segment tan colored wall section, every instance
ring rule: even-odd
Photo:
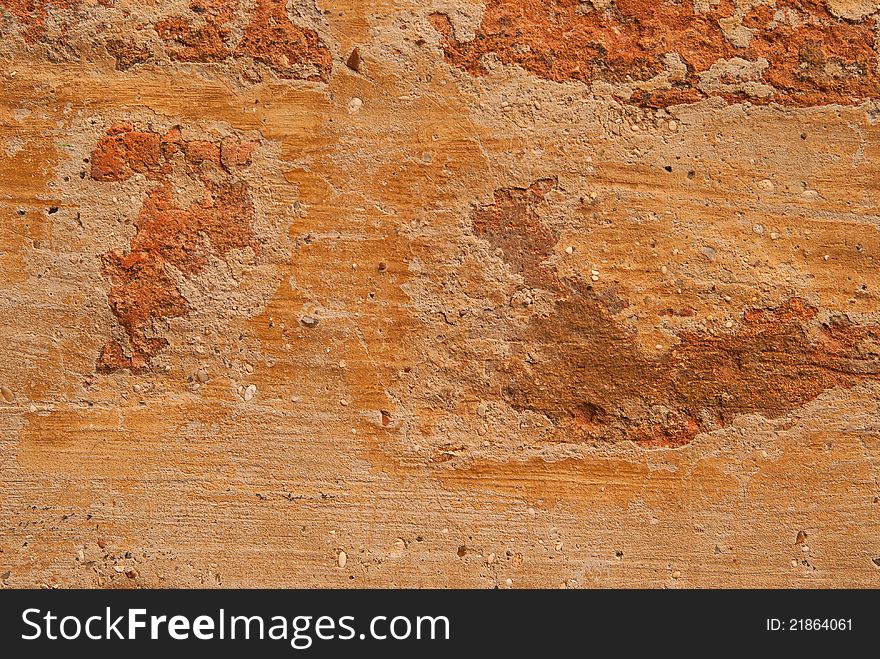
[[[157,0],[0,0],[0,582],[6,586],[113,587],[280,586],[655,587],[880,585],[880,297],[880,13],[863,0],[664,0],[373,0]]]

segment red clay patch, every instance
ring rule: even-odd
[[[567,441],[593,442],[631,440],[647,446],[679,446],[690,442],[697,434],[729,425],[736,416],[755,412],[769,418],[779,418],[817,398],[823,392],[836,387],[851,387],[862,381],[880,377],[880,361],[871,347],[880,335],[880,328],[854,325],[841,315],[818,328],[818,339],[810,338],[809,327],[816,323],[818,310],[795,298],[776,309],[747,310],[737,328],[724,335],[681,333],[679,344],[657,359],[640,352],[634,336],[617,322],[605,299],[579,278],[560,278],[547,263],[558,238],[541,223],[536,211],[543,197],[532,188],[496,190],[494,204],[473,210],[472,223],[474,232],[502,251],[511,268],[522,276],[527,286],[547,289],[557,295],[554,312],[534,317],[522,335],[509,337],[514,356],[490,366],[489,387],[516,409],[533,411],[545,415],[556,425],[558,437]]]
[[[658,79],[654,88],[637,91],[629,101],[645,107],[664,107],[716,95],[731,102],[747,100],[759,104],[777,102],[794,106],[812,106],[828,104],[854,104],[880,95],[880,76],[875,41],[876,15],[857,22],[838,19],[829,12],[823,0],[777,0],[772,8],[762,4],[739,16],[730,0],[722,0],[704,13],[695,13],[692,1],[617,0],[602,12],[579,0],[486,0],[484,16],[473,40],[455,40],[450,20],[445,14],[432,14],[432,23],[443,36],[445,60],[477,76],[486,73],[482,57],[492,54],[505,64],[515,64],[538,76],[559,82],[567,81],[623,83]],[[664,81],[656,78],[668,70],[678,70]]]
[[[104,347],[96,365],[100,372],[111,372],[123,369],[139,372],[149,369],[151,359],[169,344],[161,334],[160,321],[185,316],[190,308],[168,271],[169,266],[185,276],[196,274],[206,266],[210,255],[224,256],[232,249],[249,247],[259,253],[259,245],[253,233],[254,208],[247,184],[235,175],[236,169],[250,165],[250,157],[256,143],[227,138],[219,142],[182,139],[179,129],[172,129],[163,135],[152,131],[137,131],[129,124],[114,124],[98,142],[91,158],[91,178],[100,181],[124,181],[136,173],[159,182],[150,192],[135,223],[137,234],[131,239],[128,253],[113,251],[102,256],[102,271],[112,281],[108,297],[111,310],[125,332],[128,344],[126,348],[112,340]],[[199,183],[205,190],[201,199],[184,207],[175,205],[171,179],[176,158],[188,176]]]

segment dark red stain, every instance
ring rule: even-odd
[[[733,102],[747,100],[756,103],[776,102],[794,106],[853,104],[880,96],[880,77],[875,39],[877,16],[855,22],[838,19],[829,12],[823,0],[777,0],[772,7],[759,4],[742,17],[742,25],[753,32],[748,47],[735,47],[725,36],[719,21],[734,16],[732,0],[722,0],[704,13],[696,13],[691,1],[617,0],[605,11],[583,11],[589,4],[574,0],[486,0],[484,16],[473,40],[456,41],[448,15],[437,13],[430,16],[434,26],[443,36],[445,60],[477,76],[486,73],[481,58],[491,53],[504,63],[519,65],[532,74],[558,82],[569,81],[622,83],[648,80],[666,71],[665,56],[675,52],[688,68],[683,78],[664,89],[637,92],[630,102],[647,107],[663,107],[700,100],[710,94]],[[700,75],[721,59],[735,58],[754,62],[765,58],[769,65],[760,81],[774,88],[772,96],[762,98],[734,90],[706,91],[699,89]],[[797,24],[774,20],[777,12],[796,17]]]
[[[130,123],[113,125],[98,142],[91,156],[91,177],[98,181],[123,181],[138,173],[155,182],[135,222],[136,235],[132,238],[127,252],[112,251],[102,256],[102,270],[111,283],[108,299],[111,310],[126,334],[127,347],[112,339],[104,348],[96,365],[102,373],[126,369],[136,372],[147,370],[153,357],[169,344],[161,335],[160,322],[187,315],[190,307],[168,271],[169,265],[185,276],[199,273],[207,264],[210,254],[223,256],[233,249],[250,247],[259,254],[259,245],[253,233],[254,208],[247,183],[235,176],[239,169],[250,165],[252,151],[258,144],[230,138],[219,140],[184,140],[177,128],[162,134],[151,131],[137,131]],[[203,186],[203,198],[185,207],[175,205],[171,178],[177,158],[186,175]]]
[[[880,360],[872,347],[880,334],[879,327],[855,325],[841,315],[819,325],[817,308],[795,298],[777,308],[747,310],[737,328],[721,336],[688,331],[679,334],[679,343],[661,357],[649,357],[640,350],[633,334],[616,321],[606,299],[580,278],[562,278],[546,263],[558,239],[540,220],[537,211],[553,179],[544,179],[527,188],[496,190],[493,204],[472,211],[473,232],[501,250],[511,269],[522,276],[526,286],[543,288],[556,294],[555,308],[549,315],[535,315],[521,334],[508,337],[514,355],[490,366],[489,387],[517,410],[530,410],[547,416],[555,425],[561,439],[585,442],[632,440],[647,446],[679,446],[689,442],[698,434],[729,425],[739,415],[754,413],[776,419],[804,406],[825,391],[880,377]]]
[[[122,71],[127,70],[136,65],[147,62],[152,57],[152,53],[148,47],[136,43],[128,39],[118,39],[114,38],[109,40],[105,43],[108,53],[115,59],[115,69]]]

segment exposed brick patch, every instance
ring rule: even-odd
[[[256,61],[267,65],[281,78],[299,78],[325,82],[329,80],[332,67],[331,53],[315,31],[298,27],[291,22],[287,15],[285,0],[257,0],[256,6],[245,29],[244,36],[236,48],[236,55],[250,55]]]
[[[314,29],[294,24],[287,12],[287,0],[258,0],[248,12],[239,0],[191,0],[184,12],[160,15],[153,25],[120,21],[100,30],[96,37],[115,61],[115,68],[122,71],[163,57],[162,48],[150,34],[154,30],[170,60],[197,63],[247,63],[251,61],[268,66],[279,78],[327,82],[332,72],[332,53],[322,38]],[[83,0],[0,0],[0,9],[10,13],[22,26],[25,42],[34,43],[45,39],[47,17],[54,12],[60,24],[62,45],[73,51],[86,50],[80,45],[68,41],[66,35],[72,19],[57,15],[60,10],[75,10],[81,6]],[[154,41],[139,42],[133,35],[149,35]],[[114,7],[114,0],[98,0],[102,6]],[[130,13],[123,10],[122,15],[127,19]]]
[[[872,347],[880,335],[880,327],[855,325],[841,315],[818,327],[818,339],[811,338],[810,326],[816,323],[819,310],[796,298],[776,308],[747,310],[738,326],[726,335],[681,332],[679,343],[659,358],[649,357],[639,350],[633,334],[618,323],[604,298],[580,278],[560,278],[547,262],[558,239],[541,222],[535,210],[543,198],[534,186],[528,189],[516,188],[496,191],[494,204],[473,210],[473,231],[503,252],[512,269],[523,276],[526,285],[552,290],[557,300],[551,314],[534,316],[521,336],[510,337],[514,357],[493,365],[490,385],[515,409],[539,412],[552,420],[567,441],[634,441],[647,446],[679,446],[690,442],[697,434],[729,425],[736,416],[753,412],[774,419],[800,408],[831,388],[853,386],[862,380],[880,378],[880,359]]]
[[[332,57],[328,47],[314,30],[295,25],[287,15],[286,0],[258,0],[249,17],[240,41],[235,44],[232,23],[239,8],[238,0],[193,0],[190,4],[191,17],[175,16],[157,22],[155,28],[160,38],[166,42],[172,59],[190,62],[218,62],[248,56],[272,69],[279,77],[289,79],[302,79],[325,82],[329,80],[332,67]]]
[[[108,129],[107,136],[100,138],[91,156],[91,178],[100,181],[117,181],[126,180],[135,173],[145,174],[151,178],[158,178],[171,171],[171,162],[163,155],[163,150],[168,151],[176,148],[167,138],[163,139],[158,133],[137,131],[127,124],[117,124]]]
[[[169,266],[186,276],[198,274],[207,264],[210,255],[224,256],[232,249],[250,247],[258,254],[259,246],[253,231],[254,209],[248,185],[236,175],[237,169],[249,166],[256,143],[227,138],[223,140],[184,140],[177,128],[162,134],[152,131],[137,131],[129,123],[112,125],[98,142],[91,156],[91,177],[98,181],[123,181],[138,173],[158,183],[150,191],[135,223],[137,231],[126,253],[112,251],[102,256],[102,271],[111,281],[108,299],[112,311],[127,337],[127,349],[114,340],[105,346],[97,362],[98,371],[106,372],[127,369],[136,372],[147,370],[153,357],[169,344],[161,334],[157,322],[187,315],[190,307],[167,270]],[[184,207],[175,204],[171,179],[176,158],[186,175],[200,183],[204,191],[201,199]]]
[[[747,100],[759,104],[774,102],[795,106],[856,103],[880,96],[880,76],[875,38],[877,14],[866,16],[859,20],[846,20],[831,13],[823,0],[778,0],[773,7],[761,4],[743,13],[729,0],[723,0],[704,13],[694,12],[694,3],[647,0],[617,0],[601,12],[578,0],[485,0],[486,9],[474,40],[456,40],[449,18],[441,13],[430,16],[434,27],[442,34],[445,60],[477,76],[486,73],[482,58],[491,54],[504,63],[518,65],[537,76],[556,81],[654,82],[636,90],[629,102],[648,107],[662,107],[717,96],[732,102]]]
[[[72,10],[80,6],[82,0],[0,0],[0,9],[12,14],[24,28],[23,36],[26,42],[33,43],[40,40],[46,33],[46,20],[50,12],[57,12],[61,10]],[[113,5],[113,0],[97,0],[100,5],[108,7]]]
[[[192,16],[172,16],[159,21],[155,25],[155,29],[160,38],[168,44],[169,52],[172,59],[190,62],[220,62],[232,56],[232,50],[227,42],[231,39],[232,33],[231,26],[238,4],[235,0],[191,0],[189,7]]]

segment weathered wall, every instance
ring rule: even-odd
[[[345,0],[0,0],[0,577],[6,586],[880,586],[880,308],[880,14],[873,0],[377,0],[368,3]]]

